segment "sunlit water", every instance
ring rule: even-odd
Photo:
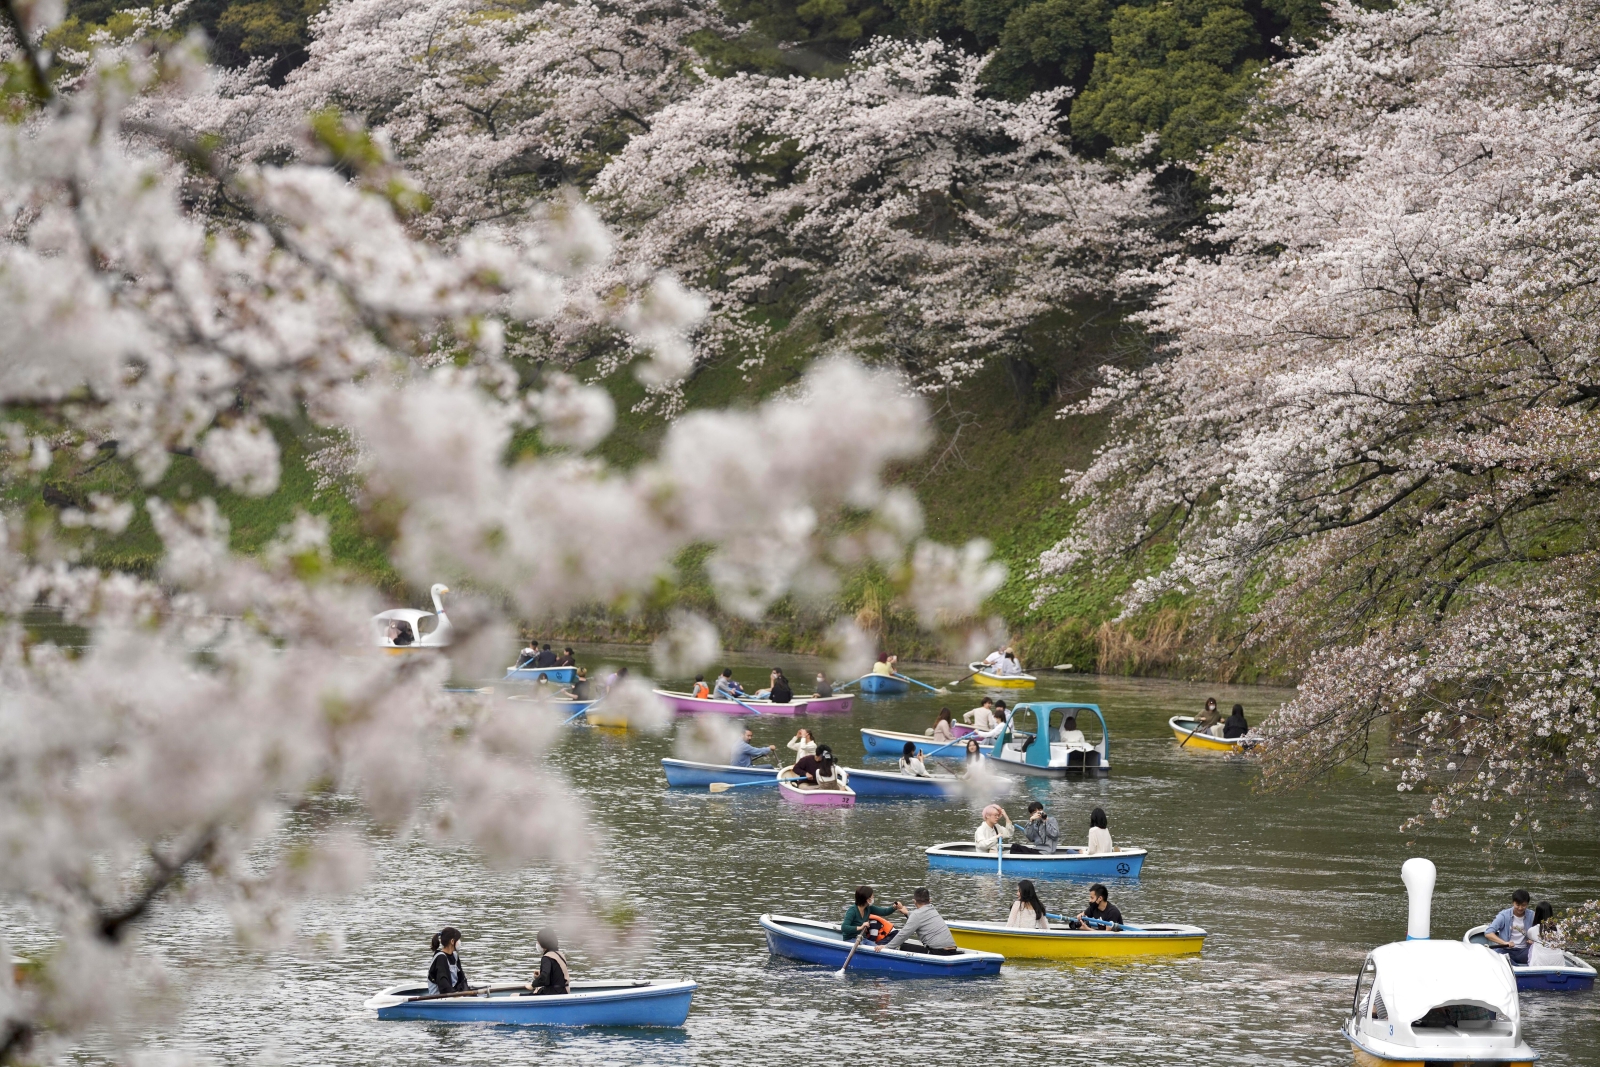
[[[343,930],[343,951],[270,956],[251,967],[225,943],[223,918],[182,909],[159,918],[148,939],[192,979],[189,1005],[169,1033],[149,1035],[150,1044],[240,1062],[264,1058],[305,1065],[402,1065],[543,1063],[702,1064],[789,1060],[847,1065],[1098,1064],[1348,1064],[1351,1053],[1336,1031],[1366,950],[1404,936],[1406,905],[1398,868],[1407,855],[1426,854],[1439,865],[1434,936],[1451,937],[1491,917],[1516,884],[1561,905],[1600,894],[1600,850],[1591,824],[1554,839],[1539,865],[1488,861],[1455,826],[1420,837],[1397,832],[1418,798],[1396,794],[1393,774],[1347,775],[1311,793],[1285,798],[1255,795],[1248,761],[1179,750],[1165,720],[1197,710],[1207,695],[1243,703],[1254,720],[1284,696],[1282,691],[1058,676],[1044,678],[1035,696],[1099,703],[1113,731],[1110,779],[1020,783],[1007,802],[1014,818],[1034,796],[1058,816],[1068,842],[1081,841],[1092,806],[1105,807],[1116,842],[1150,849],[1142,882],[1113,886],[1113,898],[1131,920],[1193,922],[1209,930],[1202,957],[1103,964],[1008,962],[996,978],[909,981],[850,976],[769,958],[755,917],[766,910],[836,921],[856,883],[871,882],[889,900],[926,883],[946,917],[1004,919],[1015,884],[995,877],[928,871],[922,849],[938,841],[971,838],[978,804],[866,801],[851,810],[808,810],[782,803],[771,789],[742,790],[722,797],[666,788],[658,759],[673,754],[674,738],[569,727],[553,756],[593,812],[595,866],[584,887],[591,900],[627,903],[650,924],[654,949],[621,964],[575,950],[577,976],[691,976],[701,983],[684,1030],[560,1032],[376,1020],[360,1003],[385,984],[424,973],[427,933],[449,922],[465,931],[462,959],[474,981],[523,976],[537,967],[533,935],[555,908],[551,871],[488,871],[470,853],[376,840],[374,877],[358,896],[305,909],[307,931]],[[797,723],[811,724],[848,764],[861,763],[859,727],[923,730],[944,702],[959,714],[976,703],[968,682],[952,694],[859,699],[851,716],[752,719],[758,743],[784,743]],[[1600,995],[1523,994],[1527,1036],[1547,1064],[1600,1064]],[[1085,886],[1047,881],[1040,888],[1052,911],[1076,906]],[[736,657],[747,683],[765,675],[766,658]],[[781,656],[793,678],[811,677],[803,661]]]

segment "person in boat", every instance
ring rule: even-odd
[[[913,893],[913,907],[903,925],[883,947],[893,949],[937,955],[956,955],[960,951],[946,923],[931,901],[931,895],[927,887],[917,887]],[[920,947],[909,944],[911,938],[920,942]]]
[[[711,688],[706,684],[703,673],[696,675],[691,695],[697,699],[711,699]]]
[[[917,746],[914,742],[906,742],[903,747],[902,755],[898,761],[900,773],[904,775],[923,777],[931,777],[929,772],[922,758],[918,755]]]
[[[521,649],[518,655],[517,670],[530,666],[533,660],[538,655],[538,642],[536,641],[531,644]]]
[[[714,696],[724,699],[748,699],[748,695],[740,683],[735,680],[731,668],[725,668],[714,687]]]
[[[1102,808],[1096,806],[1091,813],[1085,854],[1090,855],[1104,854],[1116,851],[1108,827],[1108,820]]]
[[[464,992],[469,991],[471,987],[459,959],[458,951],[461,934],[459,930],[451,926],[447,926],[431,937],[430,945],[433,956],[428,973],[428,991],[430,995]]]
[[[1529,955],[1529,965],[1536,967],[1561,967],[1566,965],[1565,954],[1561,949],[1549,946],[1545,942],[1554,913],[1552,905],[1546,901],[1541,901],[1534,910],[1534,922],[1527,932],[1527,938],[1530,946]]]
[[[828,760],[831,766],[833,759],[833,755],[829,746],[822,744],[817,744],[813,753],[799,757],[791,769],[794,776],[803,778],[812,785],[818,784],[818,770],[824,758]]]
[[[965,759],[963,772],[968,778],[986,773],[986,758],[977,739],[969,736],[965,745]]]
[[[735,748],[731,761],[731,766],[748,767],[753,766],[753,760],[765,756],[770,758],[776,753],[776,745],[770,745],[763,748],[752,744],[753,731],[747,726],[743,731],[742,738]]]
[[[1028,820],[1020,827],[1029,844],[1016,843],[1012,845],[1012,852],[1053,854],[1059,850],[1060,832],[1057,821],[1047,813],[1042,802],[1036,800],[1028,802]]]
[[[392,624],[393,632],[390,640],[393,645],[402,647],[411,645],[414,641],[414,636],[409,623],[402,621],[397,621]]]
[[[895,676],[897,657],[884,653],[880,653],[872,668],[872,674],[883,676]]]
[[[546,643],[541,646],[533,665],[537,669],[547,669],[556,666],[557,658],[550,644]]]
[[[986,741],[995,739],[1007,724],[1007,717],[1004,702],[1002,701],[995,704],[993,712],[993,725],[987,729],[974,729],[974,735]]]
[[[553,666],[560,667],[576,667],[575,652],[570,646],[564,648],[561,655]]]
[[[1013,903],[1006,923],[1007,927],[1047,930],[1051,929],[1046,909],[1039,897],[1033,882],[1027,879],[1018,881],[1016,898]]]
[[[1226,739],[1243,738],[1250,730],[1244,714],[1244,710],[1241,704],[1235,704],[1232,709],[1232,713],[1223,726],[1222,737]]]
[[[556,933],[549,928],[539,930],[537,937],[537,943],[542,951],[538,975],[524,987],[538,995],[563,995],[570,992],[570,968],[564,956],[560,951]]]
[[[897,901],[887,907],[874,904],[875,892],[871,886],[861,885],[855,889],[855,903],[845,910],[841,924],[841,933],[846,941],[855,941],[865,924],[871,927],[861,940],[878,942],[887,941],[892,934],[893,926],[888,920],[896,914],[907,915],[906,909]]]
[[[994,699],[985,696],[980,705],[964,713],[963,721],[980,731],[991,729],[996,725],[993,713]]]
[[[576,677],[571,689],[574,699],[584,701],[590,699],[590,685],[585,668],[577,668]]]
[[[823,672],[818,672],[816,676],[815,685],[815,696],[822,698],[828,698],[833,696],[833,688],[831,683]]]
[[[1528,913],[1530,896],[1526,890],[1519,888],[1513,892],[1511,906],[1501,911],[1485,930],[1485,937],[1492,948],[1507,955],[1514,965],[1528,965],[1530,952],[1527,931],[1534,924]]]
[[[825,746],[819,746],[816,767],[811,779],[818,789],[837,790],[843,788],[846,780],[844,774],[835,761],[831,751]]]
[[[1223,719],[1218,708],[1217,701],[1213,696],[1206,700],[1204,709],[1197,720],[1197,732],[1211,732],[1212,728],[1222,723]]]
[[[786,747],[794,751],[796,761],[808,756],[815,756],[818,746],[813,734],[808,728],[800,727],[787,744]]]
[[[933,728],[927,732],[935,742],[948,742],[954,740],[952,713],[948,707],[942,707]]]
[[[1107,888],[1102,884],[1096,883],[1089,888],[1090,903],[1068,926],[1073,929],[1121,929],[1123,922],[1123,917],[1116,905],[1110,903]]]
[[[998,677],[1015,677],[1020,676],[1024,673],[1021,666],[1012,649],[1008,647],[1003,651],[1001,660],[997,665],[994,672]]]
[[[784,704],[792,702],[793,694],[789,681],[780,668],[773,668],[769,678],[769,688],[761,691],[757,694],[758,698],[765,699],[773,703]]]
[[[999,667],[1005,656],[1004,650],[996,649],[986,656],[982,662],[985,668],[989,669],[991,673]]]
[[[1060,742],[1070,745],[1087,745],[1087,740],[1082,730],[1078,728],[1076,717],[1068,715],[1064,721],[1060,733]]]
[[[974,840],[978,852],[995,852],[1002,840],[1008,842],[1014,838],[1014,827],[1003,807],[998,804],[990,804],[984,808],[981,821],[975,831]]]

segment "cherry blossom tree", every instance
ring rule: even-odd
[[[744,347],[749,358],[759,360],[767,334],[755,321],[767,313],[786,316],[792,328],[820,327],[831,336],[867,347],[909,371],[921,387],[936,388],[963,380],[987,359],[1025,350],[1029,326],[1075,299],[1126,291],[1116,280],[1122,268],[1147,262],[1160,247],[1151,230],[1159,215],[1149,173],[1089,162],[1072,155],[1057,112],[1064,90],[1008,101],[984,96],[979,79],[985,61],[936,41],[910,43],[882,40],[858,52],[848,73],[829,79],[743,74],[707,83],[690,97],[659,111],[649,132],[633,138],[599,175],[593,195],[621,235],[628,258],[674,268],[696,282],[713,303],[706,345]]]
[[[475,845],[492,861],[580,863],[582,808],[541,756],[556,721],[500,702],[446,700],[443,659],[383,656],[369,644],[376,593],[330,563],[324,523],[303,514],[253,557],[232,550],[227,520],[210,499],[164,498],[157,481],[175,453],[191,455],[222,484],[249,496],[273,491],[282,465],[276,432],[303,423],[347,437],[363,504],[384,523],[394,565],[417,586],[442,578],[494,592],[455,611],[454,664],[464,672],[501,662],[512,632],[496,602],[529,616],[598,601],[624,606],[649,594],[687,544],[716,544],[710,570],[728,607],[756,615],[778,595],[826,593],[834,568],[870,558],[903,567],[908,594],[953,635],[968,625],[995,579],[976,549],[956,558],[916,542],[921,520],[904,493],[885,489],[879,472],[923,447],[925,409],[903,380],[841,358],[820,363],[793,392],[754,411],[701,411],[674,424],[654,459],[620,472],[585,454],[611,429],[612,403],[602,390],[556,374],[527,391],[506,357],[505,324],[601,315],[649,356],[643,370],[664,379],[681,367],[701,304],[668,278],[636,288],[637,298],[573,305],[574,281],[608,260],[611,238],[581,203],[506,226],[461,226],[431,238],[410,225],[428,194],[373,136],[345,120],[310,122],[304,134],[333,165],[236,157],[180,120],[217,98],[196,44],[108,43],[62,72],[41,43],[59,13],[43,5],[6,0],[7,123],[0,127],[0,444],[4,484],[24,485],[74,454],[111,453],[145,481],[144,505],[165,552],[149,576],[100,571],[74,561],[133,517],[132,503],[106,494],[79,506],[0,516],[0,902],[51,936],[29,982],[0,970],[0,1064],[50,1058],[87,1029],[139,1017],[164,976],[140,946],[141,920],[154,908],[205,898],[225,903],[240,935],[264,945],[292,933],[295,900],[348,887],[364,876],[363,832],[372,825]],[[43,604],[89,635],[84,650],[61,646],[23,624]],[[311,845],[283,850],[274,831],[293,812],[321,825]],[[679,650],[715,648],[705,619],[680,619]],[[508,461],[510,433],[532,427],[544,447],[536,458]],[[649,692],[636,683],[607,698],[644,718]],[[214,195],[190,196],[199,175]],[[778,512],[748,504],[784,499]]]
[[[1086,555],[1131,551],[1162,540],[1177,545],[1174,562],[1133,590],[1130,608],[1176,588],[1203,599],[1262,653],[1305,668],[1299,695],[1272,718],[1263,764],[1268,786],[1302,785],[1338,766],[1386,756],[1402,790],[1430,791],[1429,818],[1464,817],[1479,840],[1535,848],[1549,820],[1592,808],[1600,767],[1600,713],[1596,701],[1600,529],[1596,266],[1600,258],[1596,69],[1600,62],[1600,7],[1590,0],[1413,0],[1379,12],[1340,2],[1331,8],[1337,33],[1321,48],[1278,67],[1247,132],[1208,164],[1225,206],[1208,235],[1225,252],[1174,260],[1141,277],[1160,288],[1146,323],[1167,340],[1166,359],[1141,374],[1113,372],[1089,406],[1116,413],[1111,444],[1069,482],[1072,496],[1096,502],[1076,536],[1045,555],[1040,572],[1059,575]]]

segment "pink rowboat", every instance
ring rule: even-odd
[[[845,694],[824,698],[818,697],[798,698],[787,704],[777,704],[764,700],[745,699],[741,702],[718,698],[698,698],[686,693],[657,689],[655,693],[675,712],[685,714],[715,713],[742,716],[750,715],[753,709],[763,715],[781,715],[843,713],[849,712],[853,705],[854,694]]]
[[[796,785],[780,781],[778,788],[781,798],[790,803],[812,806],[853,806],[856,798],[855,792],[846,786],[835,789],[823,789],[808,785]]]

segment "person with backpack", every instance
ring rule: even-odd
[[[428,995],[456,993],[470,991],[471,987],[458,956],[458,948],[461,937],[460,931],[452,926],[447,926],[431,937],[430,945],[433,956],[428,973]]]
[[[557,936],[551,928],[539,930],[536,939],[542,951],[538,976],[526,984],[525,988],[537,994],[548,995],[559,995],[570,993],[570,968],[564,956],[559,950]]]

